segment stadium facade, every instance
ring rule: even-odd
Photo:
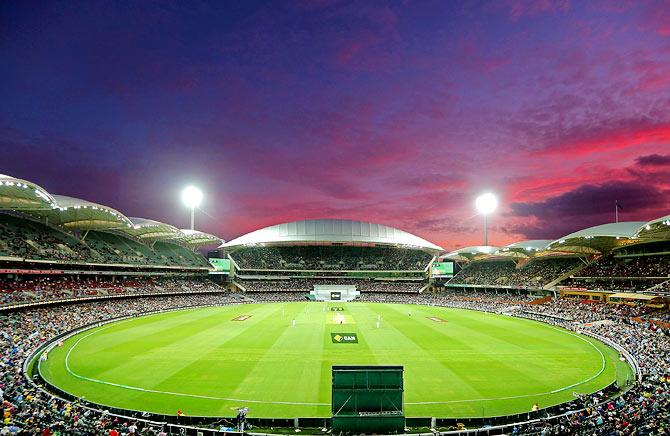
[[[279,290],[309,292],[326,285],[355,287],[360,292],[381,289],[412,292],[420,292],[428,286],[428,271],[443,249],[435,244],[405,231],[384,225],[354,220],[322,219],[291,222],[274,225],[254,231],[223,244],[219,253],[231,261],[233,282],[236,288],[247,292]]]

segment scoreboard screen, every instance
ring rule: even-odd
[[[454,276],[454,262],[436,262],[432,264],[431,275],[434,277],[445,277],[449,278]]]
[[[341,300],[341,292],[337,291],[331,291],[331,300]]]
[[[208,258],[209,262],[215,269],[214,273],[223,274],[229,274],[231,267],[231,262],[229,259],[213,258]]]

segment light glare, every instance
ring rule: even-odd
[[[185,205],[190,208],[194,208],[198,207],[202,203],[203,195],[202,191],[197,188],[193,186],[189,186],[182,191],[182,200]]]
[[[485,193],[476,198],[476,208],[479,213],[486,215],[491,213],[495,211],[498,205],[498,201],[496,197],[491,193]]]

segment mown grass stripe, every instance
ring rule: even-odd
[[[41,369],[45,378],[67,391],[107,405],[172,414],[179,408],[191,415],[232,416],[237,405],[252,405],[250,416],[329,416],[330,366],[334,364],[403,364],[406,368],[407,416],[478,416],[525,412],[536,402],[546,406],[571,399],[573,390],[581,392],[596,391],[623,374],[615,351],[598,343],[595,347],[604,351],[607,364],[602,373],[593,379],[570,388],[572,384],[583,381],[599,368],[599,358],[593,347],[589,352],[583,339],[535,322],[457,309],[364,303],[343,303],[349,324],[340,325],[327,322],[331,314],[315,303],[280,303],[233,306],[169,313],[130,320],[100,328],[69,355],[75,374],[92,379],[99,375],[100,381],[85,380],[69,373],[64,364],[66,352],[89,331],[73,337],[62,347],[56,347]],[[359,344],[331,344],[329,332],[355,332],[359,334]],[[254,313],[245,323],[231,321],[235,316]],[[445,319],[447,323],[435,323],[425,317],[433,315]],[[377,313],[382,316],[381,329],[376,328]],[[291,319],[296,319],[298,326],[291,327]]]

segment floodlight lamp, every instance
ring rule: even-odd
[[[481,214],[487,215],[495,211],[498,205],[498,201],[496,197],[491,193],[486,193],[478,196],[475,203],[477,211]]]
[[[188,207],[192,209],[196,208],[202,203],[203,195],[202,191],[197,188],[193,186],[189,186],[182,191],[182,202]]]

